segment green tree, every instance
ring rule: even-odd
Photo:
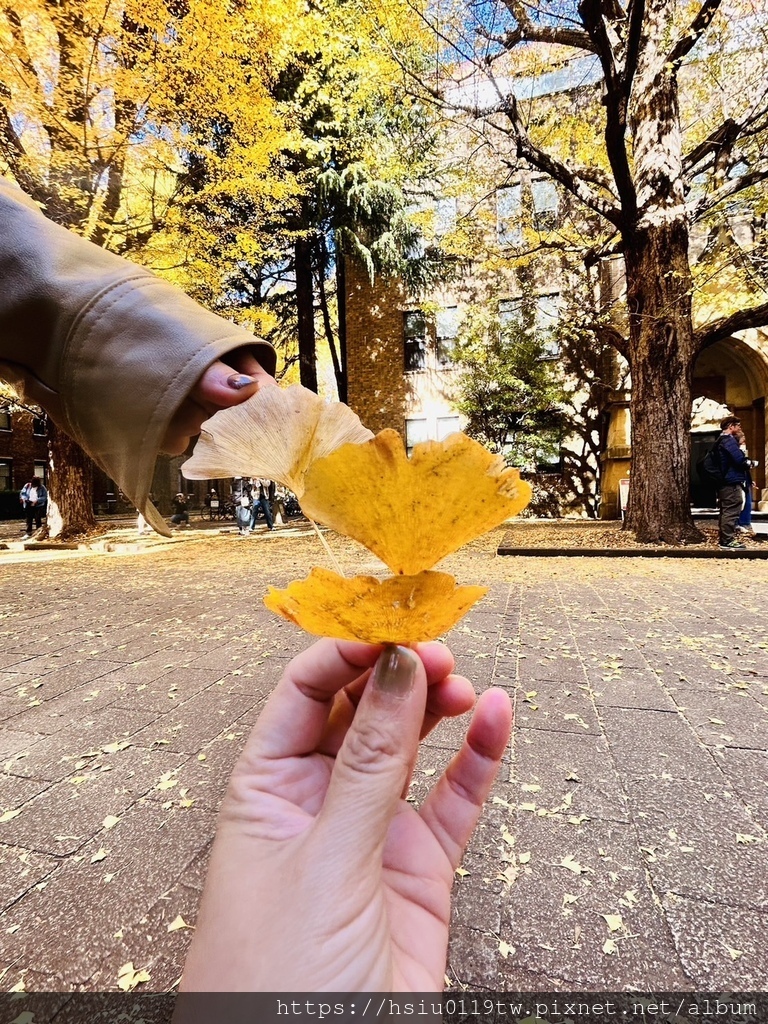
[[[535,471],[538,465],[559,460],[567,425],[564,407],[566,390],[557,361],[552,358],[552,342],[545,333],[536,330],[532,302],[524,301],[514,318],[501,321],[496,303],[479,304],[470,308],[462,324],[453,357],[461,369],[457,385],[457,408],[467,419],[466,432],[488,446],[491,451],[502,454],[509,464],[530,471]]]

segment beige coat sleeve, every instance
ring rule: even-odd
[[[44,407],[56,423],[81,445],[159,531],[167,533],[167,526],[148,500],[155,460],[172,417],[207,366],[233,349],[251,345],[264,370],[275,373],[275,350],[243,329],[205,310],[182,292],[146,270],[100,248],[46,219],[34,203],[15,185],[0,176],[0,377],[20,387],[29,401]]]

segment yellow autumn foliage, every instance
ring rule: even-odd
[[[399,433],[387,429],[365,444],[347,445],[311,465],[306,473],[302,509],[312,518],[356,540],[373,552],[395,573],[413,575],[430,568],[447,555],[522,510],[531,499],[531,485],[520,479],[518,470],[506,468],[502,458],[460,432],[440,442],[427,442],[416,446],[409,460]]]

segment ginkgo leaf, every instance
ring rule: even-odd
[[[120,989],[125,992],[133,991],[139,984],[145,983],[151,980],[149,972],[144,969],[135,969],[133,963],[129,962],[121,967],[118,972],[117,984]]]
[[[364,444],[346,445],[312,464],[307,471],[301,507],[308,516],[358,541],[374,553],[395,573],[414,575],[435,565],[443,557],[522,510],[531,499],[531,485],[519,479],[519,471],[505,467],[503,460],[460,432],[440,441],[416,445],[409,460],[399,433],[386,429]]]
[[[236,477],[264,477],[285,485],[301,499],[304,489],[304,476],[308,466],[315,460],[327,456],[342,445],[362,443],[374,437],[347,405],[340,403],[329,403],[299,384],[284,389],[272,386],[263,388],[242,404],[220,411],[204,423],[192,456],[182,467],[182,474],[189,479],[206,479]]]
[[[373,643],[409,644],[434,639],[449,629],[487,592],[487,588],[475,586],[457,586],[453,576],[436,572],[422,572],[417,575],[391,577],[382,581],[372,576],[342,577],[327,569],[314,567],[306,579],[294,581],[283,591],[271,587],[263,600],[266,607],[315,635]]]

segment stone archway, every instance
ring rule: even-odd
[[[702,396],[727,407],[729,411],[741,418],[751,458],[759,460],[759,465],[754,472],[754,481],[758,488],[759,507],[768,508],[766,485],[766,397],[768,393],[768,334],[762,331],[752,330],[744,332],[743,338],[730,337],[707,348],[699,356],[694,367],[692,396],[694,400]]]

